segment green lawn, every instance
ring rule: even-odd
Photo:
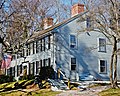
[[[54,95],[61,93],[59,92],[54,92],[49,89],[43,89],[39,90],[39,89],[36,91],[30,91],[30,89],[27,90],[26,88],[26,91],[20,91],[19,89],[19,91],[15,89],[14,90],[14,86],[15,82],[8,82],[10,83],[6,83],[0,84],[0,89],[1,93],[0,91],[0,96],[56,96]],[[22,80],[18,82],[21,86],[22,83],[23,86],[30,85],[32,84],[30,83],[34,81],[33,80],[25,81],[27,80]],[[7,91],[3,92],[2,90],[6,89],[4,88],[10,88],[11,91]]]
[[[0,96],[56,96],[54,95],[61,93],[59,92],[54,92],[49,89],[41,89],[41,90],[29,92],[25,91],[27,92],[23,91],[25,92],[21,91],[17,91],[16,89],[16,91],[8,92],[4,92],[0,93]]]
[[[110,89],[103,91],[99,93],[99,96],[120,96],[120,88],[116,89]]]

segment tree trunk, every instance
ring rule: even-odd
[[[114,47],[113,45],[113,49],[111,57],[110,70],[110,81],[112,88],[113,86],[113,65],[114,53]]]
[[[115,88],[118,87],[117,82],[117,41],[115,36],[114,39],[114,83],[113,81],[114,85],[113,87]]]
[[[117,41],[115,36],[113,36],[114,39],[113,40],[114,44],[113,42],[113,49],[111,58],[110,71],[110,77],[111,87],[114,88],[118,87],[117,82]]]

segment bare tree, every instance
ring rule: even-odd
[[[113,88],[114,88],[118,87],[117,82],[117,64],[118,52],[117,54],[118,50],[118,45],[120,38],[120,28],[119,21],[120,21],[119,17],[120,13],[119,8],[120,10],[119,4],[120,4],[119,0],[84,0],[86,1],[82,0],[83,2],[84,1],[86,9],[88,12],[87,17],[89,17],[91,22],[95,23],[93,24],[95,25],[88,28],[84,29],[90,31],[95,31],[103,33],[109,40],[111,43],[112,47],[112,51],[110,67],[110,80],[112,87]]]
[[[9,41],[12,48],[12,49],[17,48],[14,46],[19,45],[16,47],[19,47],[21,43],[25,43],[26,41],[33,33],[44,29],[43,26],[43,19],[47,17],[52,17],[57,19],[53,20],[55,21],[55,23],[59,22],[67,18],[68,15],[63,15],[68,11],[68,7],[66,6],[58,0],[40,0],[11,0],[10,5],[11,3],[11,6],[9,10],[9,12],[15,12],[9,19],[9,21],[7,29],[6,28],[7,34],[7,40]]]

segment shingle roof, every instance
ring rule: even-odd
[[[29,38],[29,41],[32,41],[36,38],[38,38],[43,35],[52,31],[53,30],[58,28],[59,27],[65,26],[64,25],[69,23],[70,22],[83,15],[87,13],[88,12],[84,12],[82,13],[81,13],[66,20],[64,20],[64,21],[50,27],[44,30],[37,32],[32,35],[33,36]]]

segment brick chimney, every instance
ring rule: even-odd
[[[84,5],[82,4],[76,4],[72,6],[71,13],[71,17],[72,17],[82,12],[84,12]]]
[[[44,29],[46,29],[52,26],[53,24],[53,18],[49,17],[48,18],[44,18],[43,22],[44,20]]]

